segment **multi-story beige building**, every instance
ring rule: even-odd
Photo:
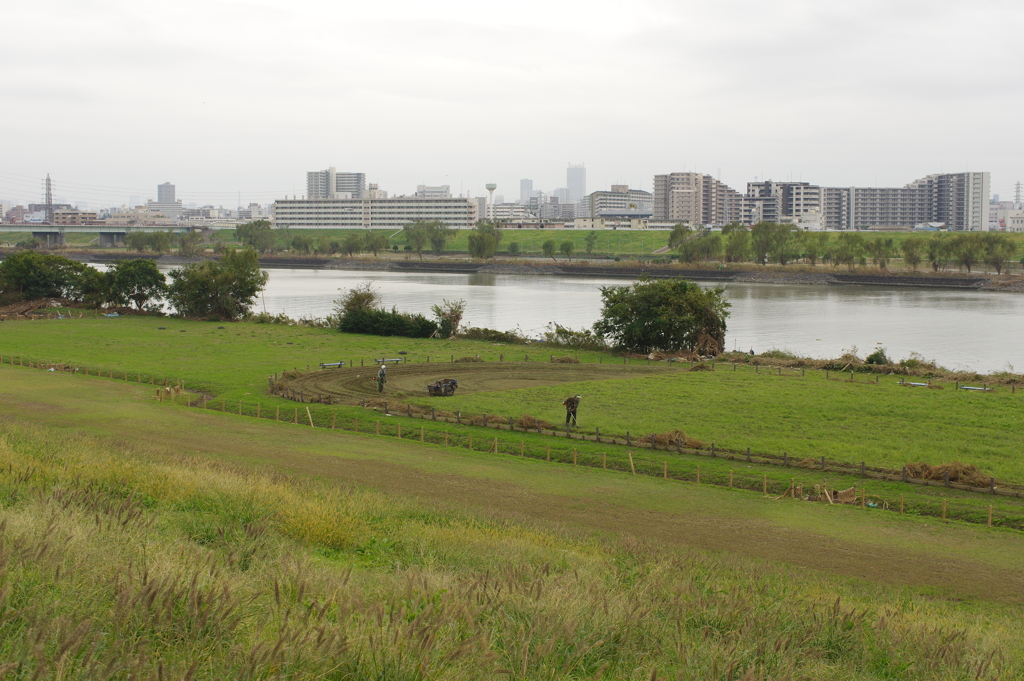
[[[307,172],[307,199],[344,198],[363,198],[366,190],[366,178],[364,173],[337,172],[335,166],[321,171],[313,171]]]
[[[626,185],[612,185],[610,191],[599,191],[590,193],[583,203],[585,213],[575,217],[593,218],[610,217],[645,218],[650,217],[653,211],[653,194],[642,190],[631,189]]]
[[[463,198],[444,198],[438,199],[410,197],[370,199],[287,199],[275,201],[272,208],[273,221],[277,227],[321,229],[376,228],[401,229],[404,225],[418,221],[440,221],[453,228],[472,228],[477,220],[477,204],[474,200]]]
[[[653,220],[682,222],[692,225],[722,225],[741,220],[741,215],[743,198],[741,194],[709,175],[693,172],[681,172],[654,176]]]

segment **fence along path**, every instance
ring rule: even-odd
[[[792,480],[780,482],[762,474],[758,476],[730,471],[702,472],[699,464],[693,473],[669,469],[668,461],[652,456],[657,452],[693,455],[724,460],[762,465],[791,467],[788,456],[752,455],[749,448],[744,455],[716,449],[713,443],[708,450],[677,447],[658,448],[656,437],[649,443],[551,430],[522,430],[524,434],[548,436],[566,446],[554,449],[548,444],[542,454],[538,448],[528,447],[525,440],[510,442],[507,436],[477,438],[474,446],[473,430],[479,428],[515,433],[514,424],[490,422],[482,425],[462,422],[462,417],[437,420],[458,426],[454,431],[406,427],[404,434],[401,421],[390,423],[375,419],[372,428],[368,419],[353,418],[351,429],[342,421],[339,428],[337,408],[309,404],[293,407],[291,415],[275,404],[273,414],[258,401],[252,404],[186,391],[184,382],[150,373],[118,371],[112,369],[0,356],[0,363],[159,386],[154,395],[157,402],[312,427],[412,440],[481,452],[510,455],[682,481],[759,492],[763,494],[798,500],[812,499],[816,497]],[[952,507],[944,497],[940,502],[907,504],[901,494],[898,501],[868,494],[862,486],[857,494],[862,508],[890,510],[914,514],[1015,529],[1024,529],[1024,516],[995,515],[990,504],[985,515],[972,506]],[[567,448],[572,441],[605,444],[627,449],[628,461],[602,453],[584,452]],[[1024,499],[1020,490],[974,488],[948,482],[948,488]],[[862,468],[862,477],[934,486],[939,483],[876,473]],[[409,405],[403,405],[408,413],[394,415],[437,424],[427,413],[413,413]],[[825,462],[827,472],[841,472],[831,463]],[[634,450],[646,450],[649,456],[634,455]],[[390,416],[390,407],[383,406],[380,410]]]

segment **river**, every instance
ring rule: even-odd
[[[1024,370],[1024,295],[1011,293],[862,286],[825,286],[728,282],[724,289],[731,304],[726,347],[760,353],[774,348],[813,358],[833,358],[856,346],[861,357],[882,346],[892,359],[903,359],[915,352],[948,368],[987,372]],[[333,300],[354,285],[370,280],[379,289],[384,306],[430,315],[430,307],[444,299],[468,301],[464,324],[504,330],[516,329],[537,338],[550,321],[576,329],[590,326],[598,319],[601,307],[600,287],[627,283],[631,280],[530,275],[423,273],[269,269],[270,281],[256,308],[295,317],[321,317],[331,312]]]

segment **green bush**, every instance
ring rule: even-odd
[[[884,365],[891,364],[891,360],[887,356],[885,348],[880,347],[866,357],[865,362],[866,364],[879,365]]]
[[[527,339],[518,331],[501,331],[480,327],[471,327],[461,331],[457,336],[462,339],[516,344],[524,344]]]
[[[362,308],[349,311],[340,317],[338,325],[339,330],[346,333],[357,333],[382,336],[397,336],[417,338],[425,338],[433,336],[438,330],[437,324],[422,315],[399,312],[394,308],[390,311],[380,308]]]

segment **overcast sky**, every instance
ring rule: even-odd
[[[1009,1],[799,0],[472,2],[213,0],[6,0],[0,51],[0,199],[36,201],[46,172],[52,175],[57,196],[96,207],[123,203],[132,195],[155,199],[155,185],[170,180],[186,203],[225,205],[271,200],[305,192],[305,171],[335,166],[340,171],[361,171],[392,194],[412,193],[417,184],[450,184],[453,191],[482,195],[492,180],[508,201],[518,198],[520,178],[532,178],[538,190],[564,186],[567,163],[586,163],[589,192],[620,182],[651,191],[654,174],[692,169],[717,176],[740,192],[753,179],[802,180],[830,186],[899,186],[933,172],[991,171],[993,192],[1008,198],[1024,171],[1022,3]]]

